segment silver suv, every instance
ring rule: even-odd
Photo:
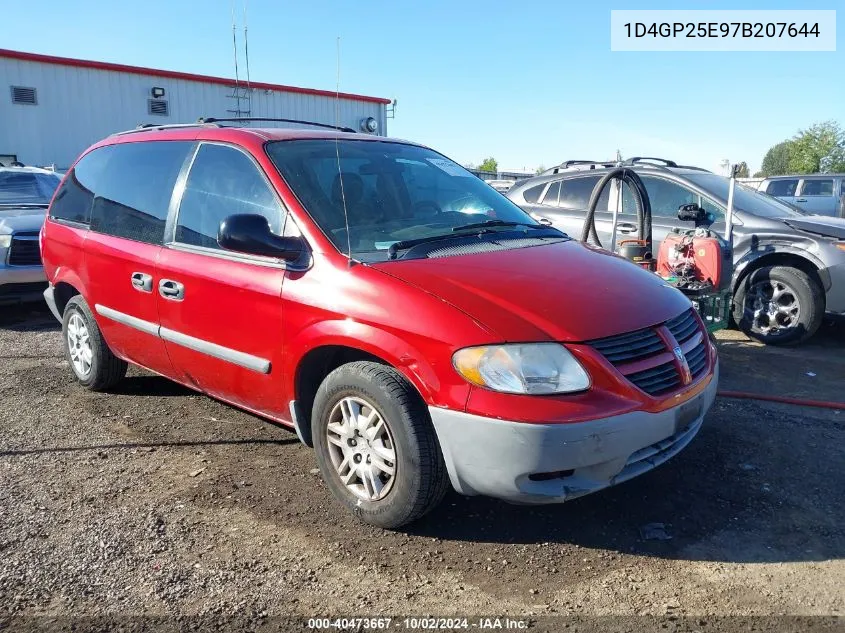
[[[845,218],[845,174],[814,174],[806,175],[778,176],[767,178],[760,183],[758,189],[764,192],[797,206],[807,213]]]
[[[740,185],[736,187],[734,201],[734,277],[732,281],[734,296],[733,318],[747,334],[767,344],[783,344],[803,341],[814,333],[826,314],[845,316],[845,219],[808,215],[770,195]],[[658,164],[641,159],[632,159],[629,164],[643,180],[652,206],[654,251],[673,228],[692,228],[677,218],[679,206],[695,202],[707,211],[712,229],[722,235],[730,179],[699,168],[678,165],[671,161],[660,159]],[[595,185],[615,164],[590,161],[569,161],[534,178],[519,182],[506,195],[538,219],[546,218],[556,227],[574,236],[580,236],[589,199]],[[596,228],[603,245],[610,246],[613,211],[619,207],[616,241],[637,238],[637,220],[634,199],[625,184],[620,191],[615,180],[602,194],[596,214]]]
[[[39,233],[45,218],[46,210],[55,191],[60,183],[60,176],[48,170],[31,167],[0,167],[0,304],[30,300],[43,301],[43,291],[47,286],[46,276],[42,267],[39,244]]]

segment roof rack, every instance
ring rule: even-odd
[[[356,130],[348,127],[321,123],[311,121],[282,118],[262,117],[214,118],[216,117],[204,117],[199,119],[199,123],[235,122],[248,122],[257,121],[280,122],[308,125],[352,133],[356,133]]]
[[[631,166],[637,164],[666,169],[667,168],[677,168],[695,170],[710,173],[709,170],[695,166],[678,164],[671,160],[654,157],[633,157],[622,162],[622,165]],[[662,165],[655,163],[663,163]]]
[[[213,123],[199,122],[197,123],[167,124],[153,124],[149,123],[139,124],[136,128],[114,133],[110,136],[116,136],[129,134],[153,130],[173,129],[197,127],[221,127]]]
[[[545,175],[558,173],[563,170],[580,165],[590,165],[590,169],[616,166],[616,161],[605,161],[583,160],[577,159],[575,160],[568,160],[556,166],[546,170],[542,173]]]

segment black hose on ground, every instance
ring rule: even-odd
[[[652,218],[650,200],[646,189],[641,179],[632,169],[625,167],[620,167],[612,170],[603,176],[594,188],[590,198],[581,237],[581,242],[587,242],[591,237],[597,246],[603,247],[598,236],[595,224],[595,214],[600,197],[611,180],[616,179],[620,181],[620,187],[627,182],[632,192],[637,211],[638,221],[639,239],[645,243],[648,252],[652,252]]]

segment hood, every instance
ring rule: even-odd
[[[836,218],[828,216],[813,215],[797,219],[790,218],[783,220],[786,224],[796,229],[838,239],[845,239],[845,219],[841,218]]]
[[[551,340],[573,342],[605,337],[655,325],[679,314],[690,307],[689,299],[654,274],[608,252],[570,241],[546,245],[495,252],[429,259],[400,260],[370,264],[374,268],[438,296],[498,334],[502,342]]]
[[[41,208],[24,207],[20,208],[0,208],[0,234],[7,234],[18,231],[39,231],[45,219],[47,210],[46,208]]]

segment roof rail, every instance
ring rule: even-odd
[[[545,175],[558,173],[563,170],[579,165],[590,165],[590,169],[593,169],[607,167],[612,167],[618,164],[614,161],[605,161],[583,160],[578,159],[574,160],[568,160],[556,166],[546,170],[542,173]]]
[[[148,123],[140,124],[134,129],[114,133],[110,136],[117,136],[153,130],[173,129],[199,127],[221,127],[213,123],[199,122],[197,123],[167,124],[154,124]]]
[[[666,159],[655,157],[632,157],[622,162],[623,165],[633,165],[639,163],[647,163],[651,161],[663,163],[664,167],[678,167],[677,163],[673,161]]]
[[[348,127],[321,123],[311,121],[282,118],[262,117],[249,117],[227,118],[205,117],[199,119],[199,123],[234,122],[248,122],[257,121],[282,122],[314,126],[323,128],[334,129],[340,131],[352,133],[356,133],[356,130]]]

